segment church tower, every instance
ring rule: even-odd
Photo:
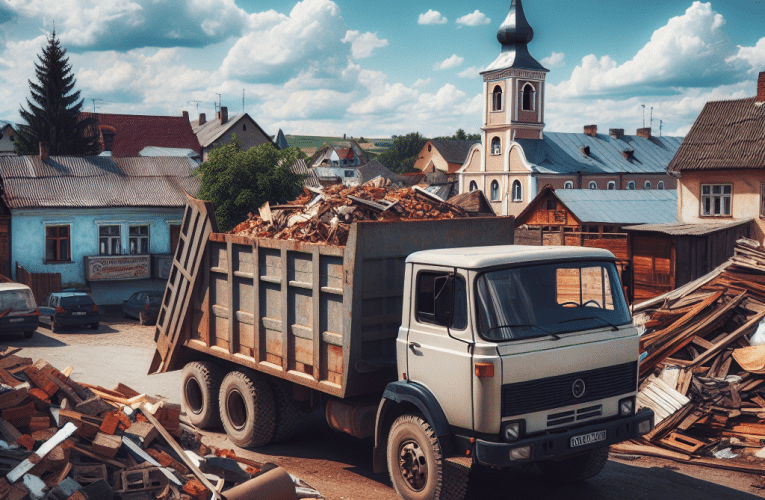
[[[507,145],[516,139],[542,139],[544,123],[544,85],[546,73],[550,71],[545,68],[529,54],[527,44],[533,39],[534,33],[524,14],[521,0],[512,0],[509,14],[498,30],[497,38],[501,45],[500,56],[482,72],[484,84],[484,113],[482,130],[487,162],[493,156],[504,157]]]

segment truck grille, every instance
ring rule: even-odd
[[[616,396],[635,391],[637,384],[637,361],[609,367],[518,383],[504,385],[502,389],[502,418],[583,403]],[[579,398],[574,397],[572,389],[575,381],[581,379],[585,385],[585,394]]]
[[[547,422],[548,427],[577,422],[603,415],[602,414],[602,405],[596,405],[585,408],[552,414],[548,415]]]

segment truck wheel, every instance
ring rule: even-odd
[[[545,461],[537,463],[537,467],[541,470],[544,475],[556,482],[566,483],[583,481],[597,475],[604,467],[608,459],[608,447],[602,447],[590,451],[584,454],[557,461]]]
[[[219,422],[218,400],[221,383],[224,377],[224,370],[214,363],[206,361],[190,362],[184,366],[181,376],[181,405],[189,420],[192,424],[200,428],[207,428],[216,426]]]
[[[280,442],[289,439],[297,430],[300,426],[303,414],[296,400],[287,391],[288,387],[283,387],[278,384],[274,384],[273,390],[276,404],[276,418],[274,435],[271,442]]]
[[[50,329],[52,333],[58,333],[60,332],[60,328],[57,324],[55,320],[51,316]]]
[[[33,337],[34,331],[25,331],[24,333],[24,337],[27,339],[29,339]]]
[[[256,374],[245,373],[238,371],[232,371],[225,376],[221,385],[219,400],[220,414],[224,429],[232,442],[241,447],[254,447],[263,446],[271,442],[274,435],[276,415],[273,392],[267,380]]]
[[[441,498],[444,462],[439,442],[434,430],[424,419],[415,415],[403,415],[394,421],[388,436],[387,457],[389,474],[395,490],[404,500],[437,500]]]

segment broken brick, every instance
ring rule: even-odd
[[[25,448],[30,451],[33,451],[35,442],[34,438],[28,434],[24,434],[16,440],[16,444]]]
[[[198,479],[194,478],[186,483],[183,487],[183,492],[189,494],[195,500],[207,500],[211,497],[211,493]]]

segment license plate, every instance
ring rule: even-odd
[[[606,431],[604,430],[602,431],[597,431],[582,435],[572,437],[570,441],[570,446],[572,448],[589,444],[606,440]]]
[[[23,318],[11,318],[10,320],[9,318],[9,323],[14,323],[21,322],[25,319]]]
[[[86,315],[86,312],[84,311],[77,311],[73,312],[73,315]]]

